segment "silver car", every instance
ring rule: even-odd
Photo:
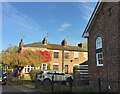
[[[69,74],[65,74],[64,73],[56,70],[46,70],[46,71],[42,71],[41,73],[37,74],[37,80],[45,83],[43,83],[48,85],[48,84],[51,84],[52,80],[53,79],[54,82],[72,82],[73,81],[73,76]],[[53,77],[53,78],[52,78]]]

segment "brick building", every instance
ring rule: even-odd
[[[42,63],[42,67],[40,69],[38,66],[38,69],[47,70],[47,64],[50,63],[50,68],[51,70],[55,69],[59,71],[62,71],[66,73],[73,73],[73,67],[75,66],[79,66],[79,64],[87,60],[88,58],[87,50],[84,48],[83,47],[83,43],[78,44],[78,46],[69,46],[67,45],[67,41],[64,39],[61,43],[61,45],[55,44],[51,44],[47,43],[47,39],[45,37],[42,42],[37,42],[29,44],[24,45],[21,47],[19,48],[21,48],[19,52],[21,52],[25,50],[29,50],[29,49],[34,51],[35,50],[48,51],[52,52],[52,59],[51,61],[46,63]],[[30,70],[34,68],[30,66],[26,66],[25,68],[24,66],[23,73],[29,73]]]
[[[89,74],[90,79],[89,83],[92,88],[94,88],[94,90],[98,91],[98,78],[101,78],[101,83],[103,91],[104,90],[114,92],[119,92],[120,90],[120,51],[120,2],[98,2],[94,11],[90,19],[82,36],[83,37],[88,39],[88,56]]]

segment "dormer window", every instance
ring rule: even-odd
[[[101,37],[97,37],[96,42],[96,54],[97,66],[103,66],[103,58],[102,45],[102,38]]]

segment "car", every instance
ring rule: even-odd
[[[6,85],[7,81],[7,76],[5,72],[1,71],[0,72],[0,82],[2,85]]]
[[[57,82],[72,82],[73,80],[73,76],[69,74],[66,74],[62,72],[55,70],[44,70],[46,71],[41,71],[41,73],[37,74],[37,79],[35,80],[43,82],[45,85],[51,85],[52,81]]]

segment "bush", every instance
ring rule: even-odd
[[[32,81],[35,81],[36,79],[36,73],[40,73],[42,71],[38,69],[33,69],[35,70],[31,70],[29,74],[30,74],[30,77]]]

